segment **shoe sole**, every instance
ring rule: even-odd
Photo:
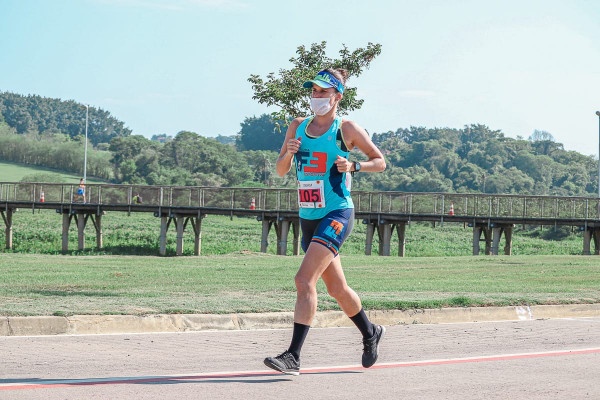
[[[298,376],[300,373],[299,371],[291,370],[284,370],[280,368],[276,365],[272,363],[267,359],[264,359],[264,364],[268,367],[272,369],[282,373],[288,375]]]

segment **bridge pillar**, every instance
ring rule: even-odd
[[[262,219],[262,228],[261,245],[260,250],[263,254],[267,252],[268,244],[268,235],[272,225],[274,221],[266,219]]]
[[[277,255],[285,255],[287,252],[287,240],[290,227],[290,220],[283,220],[279,222],[277,232]]]
[[[76,224],[78,235],[78,250],[85,250],[85,229],[87,225],[88,219],[91,219],[95,229],[96,235],[96,244],[97,248],[103,248],[103,242],[102,219],[102,213],[96,214],[88,212],[89,213],[73,212],[62,212],[62,252],[67,254],[69,245],[69,232],[72,220],[74,219]]]
[[[199,256],[201,252],[201,247],[202,225],[202,221],[204,217],[199,215],[193,222],[192,226],[194,231],[195,236],[194,241],[194,255]]]
[[[399,242],[398,247],[398,256],[400,257],[404,257],[405,253],[405,243],[406,223],[398,223],[396,226],[397,233]]]
[[[393,224],[387,223],[380,223],[377,227],[379,239],[379,256],[390,256],[391,236],[393,228]]]
[[[5,225],[5,241],[7,249],[13,249],[13,209],[8,208],[5,213],[4,211],[0,211],[0,215],[1,215]]]
[[[70,224],[73,217],[73,214],[65,213],[63,213],[62,224],[62,252],[64,253],[68,252],[68,236]]]
[[[473,255],[479,255],[480,249],[480,245],[479,240],[481,232],[479,227],[474,226],[473,229],[473,238],[472,243],[473,251]]]
[[[374,233],[376,228],[375,227],[375,223],[368,221],[364,220],[363,222],[367,225],[366,237],[365,250],[365,255],[371,255],[372,253],[372,248]]]
[[[102,214],[95,216],[91,215],[92,221],[94,225],[96,233],[96,245],[99,250],[103,247],[103,241],[102,220]]]
[[[290,228],[292,226],[293,240],[293,255],[299,255],[299,236],[300,232],[299,225],[299,218],[287,219],[283,218],[279,218],[279,222],[275,224],[276,231],[277,237],[277,255],[286,255],[287,253],[288,236]]]
[[[177,216],[178,217],[174,217],[174,220],[176,228],[176,256],[181,256],[183,253],[183,241],[185,225],[186,220],[185,217]]]
[[[473,227],[473,255],[479,255],[480,251],[480,242],[485,240],[485,255],[498,255],[500,242],[503,234],[505,239],[504,254],[507,255],[511,255],[512,251],[512,233],[514,225],[512,224],[503,224],[493,223],[491,224],[475,224]],[[483,234],[484,238],[485,239],[481,240],[481,235]]]
[[[402,258],[405,254],[405,243],[406,221],[402,221],[390,222],[382,220],[377,221],[363,220],[363,224],[367,225],[365,248],[365,255],[371,255],[375,231],[377,231],[379,242],[378,254],[382,256],[390,256],[391,252],[391,240],[394,229],[396,229],[399,242],[398,245],[398,256]]]
[[[486,244],[485,247],[485,255],[490,255],[491,251],[492,243],[492,237],[490,228],[485,224],[473,224],[473,255],[480,255],[480,242],[484,240]],[[481,240],[481,236],[483,234],[484,238],[485,239]]]
[[[194,255],[199,256],[201,253],[201,242],[202,228],[201,230],[202,219],[207,216],[199,213],[197,217],[189,216],[188,217],[179,215],[171,216],[161,216],[161,224],[159,240],[159,255],[164,256],[166,255],[167,239],[167,235],[169,227],[172,222],[175,226],[176,232],[176,256],[180,256],[183,255],[184,240],[184,235],[186,227],[191,221],[194,234]]]
[[[84,214],[77,214],[76,219],[77,223],[78,237],[78,250],[84,250],[85,246],[85,227],[87,223],[87,220],[88,216]]]
[[[504,228],[505,243],[504,252],[505,255],[512,255],[512,236],[514,225],[509,225]]]
[[[288,236],[290,228],[292,228],[293,238],[293,255],[299,255],[300,242],[299,238],[300,234],[299,219],[298,217],[290,218],[261,216],[262,223],[261,252],[266,253],[268,246],[268,237],[271,227],[275,226],[275,231],[277,239],[276,255],[287,255]]]
[[[167,216],[162,216],[161,219],[161,223],[159,239],[159,255],[164,256],[166,255],[167,231],[171,221],[171,218]]]
[[[591,243],[593,240],[595,249],[594,255],[600,255],[600,227],[588,227],[584,229],[583,236],[583,255],[591,255]]]

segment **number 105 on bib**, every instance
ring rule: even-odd
[[[319,180],[315,181],[298,181],[298,203],[300,208],[323,208],[325,205],[323,187],[323,181]]]

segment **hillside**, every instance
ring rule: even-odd
[[[594,157],[567,150],[548,132],[535,130],[529,138],[511,138],[482,124],[469,124],[462,129],[413,127],[371,134],[373,141],[383,152],[387,165],[386,172],[379,174],[359,173],[354,176],[353,189],[369,191],[389,191],[574,196],[589,197],[598,194],[598,161]],[[87,174],[114,183],[173,186],[262,187],[294,187],[296,180],[293,167],[285,177],[279,177],[275,170],[278,152],[283,136],[276,121],[267,115],[256,118],[246,118],[239,133],[227,143],[189,131],[180,131],[172,139],[161,142],[138,135],[133,135],[107,112],[90,108],[90,128],[88,133]],[[82,176],[86,138],[82,135],[86,127],[85,106],[69,101],[0,93],[0,161],[41,166]],[[363,154],[353,150],[350,160],[364,161]]]
[[[62,171],[36,166],[0,161],[0,182],[20,182],[25,178],[46,175],[53,177],[52,182],[74,184],[78,184],[81,176]],[[101,180],[91,177],[87,178],[88,183],[106,183],[106,181]],[[27,179],[28,181],[32,181],[32,179]]]

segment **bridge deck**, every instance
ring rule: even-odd
[[[5,226],[7,248],[12,248],[12,212],[17,209],[54,209],[63,216],[63,252],[68,244],[68,232],[72,217],[77,221],[81,250],[83,245],[82,237],[87,221],[91,217],[96,227],[97,235],[101,235],[101,217],[106,211],[151,213],[161,219],[161,254],[165,253],[166,232],[172,221],[178,232],[177,255],[181,253],[184,228],[190,220],[194,229],[196,254],[200,253],[201,220],[207,215],[252,216],[263,222],[263,243],[271,228],[275,227],[278,239],[278,254],[285,254],[290,226],[294,233],[294,254],[298,252],[298,212],[296,192],[292,189],[186,187],[121,185],[87,185],[85,203],[77,195],[77,184],[23,183],[0,182],[0,210]],[[486,254],[497,254],[497,245],[503,233],[506,239],[505,254],[510,254],[511,227],[518,224],[555,226],[560,225],[576,226],[584,231],[583,254],[590,254],[590,241],[594,241],[597,255],[600,244],[600,202],[598,198],[578,197],[532,196],[480,194],[378,192],[354,191],[355,216],[368,225],[365,252],[369,254],[375,232],[379,235],[380,243],[379,253],[388,256],[392,233],[396,229],[399,241],[399,254],[404,255],[404,226],[412,221],[453,222],[469,224],[474,230],[473,249],[477,255],[481,233],[486,243]],[[140,205],[132,201],[138,193],[143,200]],[[97,244],[101,247],[102,239],[98,237]],[[260,247],[266,251],[266,245]]]

